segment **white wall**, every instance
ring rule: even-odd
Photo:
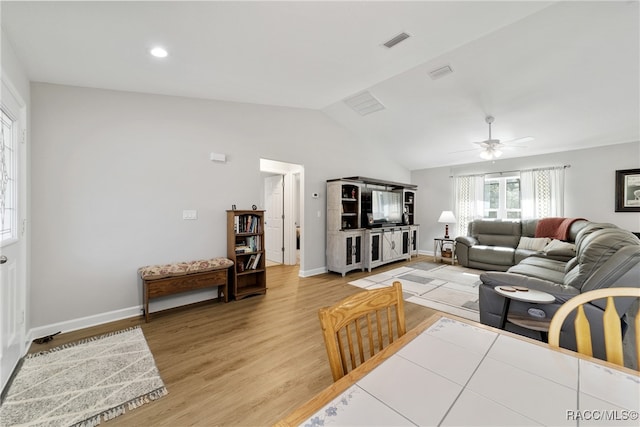
[[[436,222],[442,210],[453,210],[454,206],[451,176],[456,175],[509,171],[549,166],[570,165],[565,171],[565,217],[580,217],[599,222],[610,222],[634,232],[640,232],[640,213],[615,213],[615,170],[640,168],[640,141],[588,149],[562,152],[552,154],[499,160],[492,162],[483,162],[453,167],[445,167],[411,171],[411,183],[418,185],[417,209],[417,222],[421,223],[420,236],[420,250],[433,253],[433,238],[444,235],[444,225]]]
[[[359,175],[404,182],[409,181],[410,173],[374,152],[366,152],[366,162],[361,160],[366,149],[350,133],[318,111],[142,94],[35,83],[31,85],[32,103],[32,134],[33,244],[31,310],[32,325],[38,327],[120,310],[130,314],[138,309],[142,302],[141,287],[136,270],[143,265],[226,255],[226,211],[235,203],[240,210],[260,202],[262,189],[259,159],[264,158],[304,165],[304,230],[302,275],[325,270],[325,180],[334,178]],[[226,164],[211,162],[208,155],[211,151],[228,155]],[[198,221],[181,220],[183,209],[197,209]],[[310,197],[315,191],[321,195],[317,200]]]
[[[29,101],[29,80],[10,43],[8,38],[2,31],[1,36],[1,62],[2,72],[6,74],[11,82],[28,105]]]

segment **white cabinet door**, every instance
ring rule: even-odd
[[[383,263],[383,235],[382,231],[378,231],[366,230],[365,233],[364,253],[365,257],[365,264],[364,266],[370,273],[371,269]]]
[[[383,261],[386,261],[400,258],[402,255],[402,232],[398,229],[389,229],[383,231]]]

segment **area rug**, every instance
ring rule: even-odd
[[[138,326],[129,329],[96,337],[26,356],[20,369],[13,381],[0,410],[0,426],[94,426],[134,408],[165,395],[167,391],[160,376],[142,331]]]
[[[350,282],[351,285],[367,289],[373,289],[390,285],[395,281],[401,281],[404,297],[406,301],[424,306],[475,321],[479,321],[478,297],[479,275],[482,271],[451,265],[426,262],[420,262],[372,275]]]

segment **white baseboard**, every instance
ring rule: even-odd
[[[35,338],[50,335],[59,331],[65,333],[106,323],[142,315],[142,306],[132,307],[80,318],[70,320],[31,329],[28,334],[28,344]]]
[[[64,333],[99,325],[106,323],[138,316],[143,316],[142,305],[141,305],[128,308],[102,313],[81,318],[74,319],[44,326],[32,328],[27,335],[27,348],[29,343],[36,338],[50,335],[59,331]],[[213,298],[217,298],[217,287],[212,291],[209,289],[204,289],[178,294],[151,300],[149,309],[150,313],[204,301]]]
[[[299,277],[308,277],[317,275],[327,273],[328,271],[326,267],[322,267],[316,269],[308,270],[302,271],[304,270],[299,270]]]

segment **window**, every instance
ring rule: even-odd
[[[490,174],[466,175],[456,176],[454,185],[456,217],[458,221],[457,228],[457,235],[466,235],[468,230],[468,224],[479,218],[490,218],[512,220],[552,217],[562,217],[564,213],[564,170],[571,165],[551,167]]]
[[[16,174],[16,147],[17,133],[15,122],[2,110],[0,110],[0,118],[1,122],[0,133],[0,242],[3,244],[17,239],[17,213],[16,209],[17,201],[16,195],[17,191]]]
[[[484,184],[484,203],[483,218],[508,219],[521,219],[521,209],[520,178],[516,176],[508,177],[486,177]]]

